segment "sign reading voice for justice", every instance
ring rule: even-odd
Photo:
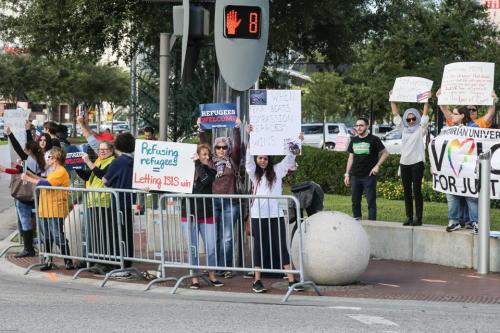
[[[441,85],[441,93],[438,97],[438,105],[492,105],[493,101],[492,95],[494,80],[495,63],[473,62],[461,62],[449,64],[445,66]]]
[[[136,140],[134,159],[133,178],[133,188],[140,189],[147,189],[159,191],[166,191],[178,193],[192,193],[194,177],[195,167],[192,157],[196,152],[196,145],[171,142],[142,140]]]
[[[209,104],[199,104],[201,128],[209,130],[214,127],[234,127],[237,117],[237,111],[235,103],[213,103]]]
[[[433,187],[436,191],[469,197],[478,197],[479,180],[476,170],[478,156],[483,152],[490,150],[492,155],[491,162],[492,167],[491,174],[491,199],[500,199],[500,130],[470,127],[461,127],[455,126],[443,130],[429,145],[429,155],[433,180]]]
[[[250,90],[249,117],[254,130],[250,134],[250,151],[251,155],[287,155],[290,151],[290,145],[295,146],[300,145],[298,139],[301,129],[301,90]]]
[[[389,101],[394,102],[426,103],[428,100],[431,95],[431,92],[433,81],[424,78],[418,77],[398,77],[395,81]]]

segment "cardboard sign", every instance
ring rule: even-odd
[[[290,148],[301,143],[297,140],[301,130],[301,90],[250,90],[249,114],[250,122],[253,126],[253,130],[250,134],[250,151],[251,155],[285,155],[290,153]]]
[[[214,127],[231,128],[235,126],[235,122],[237,118],[237,108],[235,103],[213,103],[209,104],[199,104],[200,114],[201,128],[206,130],[210,130]]]
[[[172,142],[141,140],[136,140],[134,159],[133,178],[133,188],[140,189],[148,189],[158,191],[166,191],[178,193],[192,193],[194,178],[195,166],[192,158],[196,151],[196,145]]]
[[[431,96],[431,92],[433,81],[424,78],[418,77],[398,77],[395,81],[389,101],[394,102],[426,103]]]
[[[461,127],[455,126],[441,130],[441,134],[432,140],[429,145],[429,156],[431,164],[431,168],[433,187],[436,191],[469,197],[478,197],[479,180],[478,176],[477,165],[478,156],[483,152],[490,150],[492,151],[491,165],[492,165],[490,195],[492,199],[500,199],[500,148],[500,130],[471,127]]]
[[[343,135],[339,134],[336,139],[335,144],[334,151],[347,151],[348,147],[350,143],[350,136],[346,135]]]
[[[449,64],[445,66],[441,85],[441,93],[438,97],[438,105],[492,105],[493,101],[492,94],[494,82],[494,73],[495,63],[473,62],[461,62]]]
[[[20,146],[24,148],[26,144],[26,133],[25,124],[29,117],[31,110],[19,108],[14,110],[15,109],[4,110],[4,117],[3,115],[4,123],[5,128],[8,126],[20,145]],[[11,162],[14,163],[19,157],[11,147],[10,152]]]

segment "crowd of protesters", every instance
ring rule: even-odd
[[[222,269],[207,271],[209,283],[217,288],[224,285],[218,278],[231,279],[235,262],[235,226],[248,216],[248,227],[253,242],[252,263],[255,268],[290,270],[292,265],[287,244],[286,225],[282,208],[276,199],[256,199],[243,206],[241,200],[225,197],[216,197],[211,200],[193,198],[182,202],[181,219],[184,238],[188,243],[190,262],[199,264],[200,236],[203,241],[207,266]],[[90,148],[83,158],[86,168],[75,172],[84,182],[87,189],[120,189],[118,203],[114,203],[110,192],[86,193],[85,198],[85,217],[81,227],[81,238],[84,243],[83,256],[89,259],[101,258],[104,251],[108,257],[118,257],[122,239],[126,258],[134,257],[134,206],[137,202],[142,215],[146,206],[145,196],[137,197],[132,188],[135,142],[135,137],[127,131],[114,137],[109,133],[97,134],[92,131],[83,117],[79,116],[77,121]],[[283,178],[297,168],[295,157],[301,149],[292,150],[277,164],[267,155],[251,156],[249,147],[242,145],[239,117],[235,123],[232,137],[224,136],[212,137],[211,144],[203,128],[199,127],[200,144],[193,159],[195,167],[193,194],[233,195],[241,193],[241,168],[244,167],[251,184],[251,194],[256,195],[278,196],[283,193]],[[45,122],[43,133],[34,138],[28,123],[26,129],[27,142],[24,149],[7,126],[5,131],[19,159],[12,168],[0,166],[0,172],[19,175],[23,181],[39,186],[70,187],[70,178],[65,166],[65,152],[70,145],[67,139],[67,130],[52,122]],[[429,104],[424,102],[422,112],[414,108],[407,108],[401,117],[398,103],[390,102],[390,108],[395,126],[403,133],[399,170],[404,191],[404,202],[406,217],[403,226],[420,226],[424,223],[422,187],[426,151],[424,141],[429,125]],[[377,179],[381,168],[389,154],[380,138],[369,133],[369,121],[361,116],[355,123],[356,134],[347,147],[348,157],[343,183],[351,188],[353,217],[358,220],[362,219],[361,201],[364,192],[367,202],[369,220],[377,220]],[[67,191],[42,189],[39,193],[38,210],[38,240],[49,253],[55,244],[64,256],[71,255],[63,224],[69,208]],[[477,232],[477,198],[446,194],[448,205],[448,225],[445,229],[450,232],[467,227]],[[445,105],[440,106],[448,126],[490,127],[495,113],[496,96],[493,91],[493,103],[484,116],[478,118],[476,106],[462,106],[451,109]],[[24,248],[16,257],[34,256],[33,237],[34,200],[16,199],[16,205]],[[252,290],[257,293],[265,292],[261,271],[253,273]],[[193,269],[190,288],[200,289],[199,271]],[[153,127],[145,127],[144,140],[156,140]],[[289,286],[302,291],[292,274],[286,274]],[[64,259],[66,269],[75,269],[71,259]],[[75,267],[87,268],[89,263],[81,260]],[[100,265],[102,271],[110,271],[114,266]],[[253,126],[247,123],[246,134],[250,136]],[[264,253],[273,253],[280,257],[277,261]],[[123,268],[130,268],[133,262],[125,260]],[[46,263],[41,270],[51,270],[51,263]],[[124,271],[122,276],[130,276],[130,271]],[[97,155],[96,159],[89,156],[92,151]],[[157,208],[158,203],[152,202],[153,209]],[[118,225],[119,216],[125,221]]]

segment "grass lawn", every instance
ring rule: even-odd
[[[377,219],[381,221],[400,222],[404,222],[406,217],[405,213],[404,202],[397,200],[392,200],[377,198]],[[448,224],[447,215],[447,203],[424,202],[424,212],[423,220],[424,224],[432,224],[445,226]],[[346,196],[325,194],[324,206],[325,206],[324,210],[332,210],[344,212],[350,215],[352,214],[351,205],[351,196]],[[500,209],[492,209],[490,211],[490,216],[491,230],[500,230]],[[363,196],[362,207],[362,213],[364,218],[368,217],[367,210],[366,199]]]

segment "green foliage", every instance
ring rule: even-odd
[[[404,200],[404,193],[403,186],[401,181],[390,181],[382,180],[377,183],[377,192],[378,196],[386,199],[395,200]],[[432,182],[428,181],[424,181],[422,185],[422,194],[424,201],[433,202],[447,202],[445,194],[440,192],[434,191],[432,187]]]
[[[302,99],[303,107],[302,118],[314,121],[323,121],[323,119],[333,119],[340,116],[343,94],[342,90],[343,86],[342,78],[336,72],[329,72],[327,73],[316,73],[311,76],[311,81],[304,86],[305,93]]]

